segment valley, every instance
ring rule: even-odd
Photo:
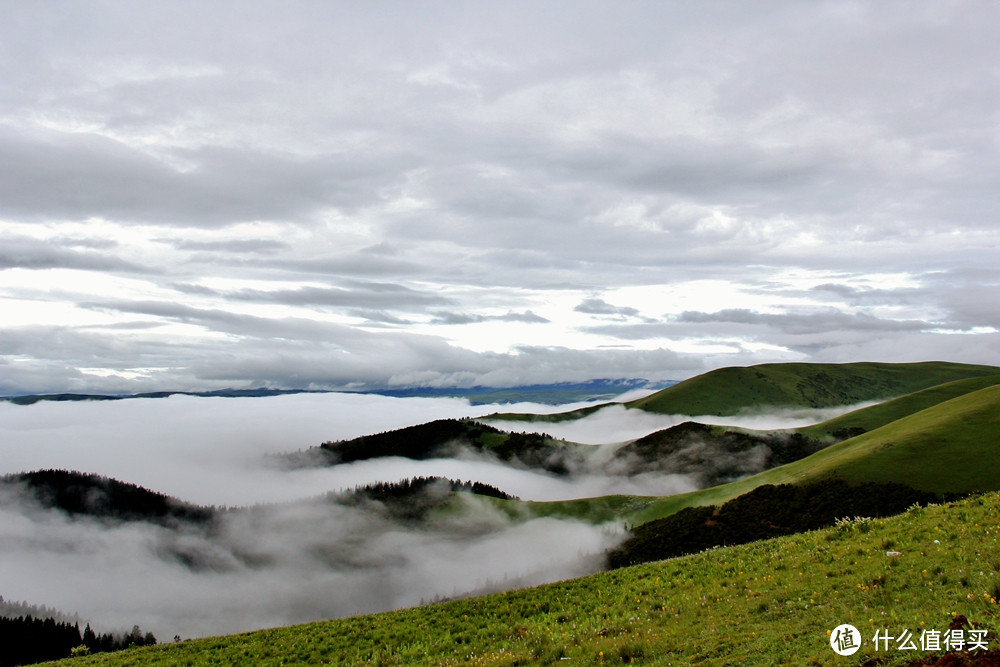
[[[419,606],[442,598],[468,618],[507,603],[553,609],[559,596],[612,595],[617,602],[595,631],[596,618],[556,613],[556,626],[576,627],[568,644],[542,617],[527,610],[514,635],[498,634],[486,620],[470,622],[469,631],[397,640],[384,655],[360,641],[348,652],[312,639],[317,655],[353,655],[359,660],[413,661],[422,649],[429,664],[477,662],[491,655],[502,663],[600,655],[640,658],[687,654],[661,620],[681,618],[683,604],[705,583],[718,599],[721,581],[679,584],[694,563],[708,563],[723,545],[734,554],[760,554],[758,546],[774,540],[813,540],[817,529],[842,536],[839,520],[863,515],[880,528],[925,512],[943,512],[956,502],[996,512],[996,496],[966,496],[1000,490],[1000,476],[992,466],[977,464],[995,456],[1000,428],[1000,368],[937,363],[927,364],[770,365],[713,372],[620,404],[599,403],[559,414],[488,413],[480,417],[447,417],[268,455],[267,468],[273,476],[347,473],[362,465],[413,472],[288,502],[241,507],[198,505],[128,482],[90,473],[50,469],[8,474],[0,484],[4,516],[47,521],[51,540],[78,539],[96,549],[127,536],[150,575],[166,580],[180,576],[203,590],[196,599],[153,595],[149,603],[189,606],[182,643],[153,649],[142,660],[200,650],[197,665],[236,640],[198,640],[198,627],[232,631],[294,624],[262,635],[296,643],[295,632],[327,633],[327,626],[293,626],[297,622],[383,611],[415,628],[428,627],[442,606]],[[549,435],[541,429],[581,429],[612,414],[631,422],[643,414],[672,424],[623,441],[584,444]],[[616,493],[541,501],[504,486],[502,479],[564,486],[596,479],[622,487],[667,485],[666,493]],[[226,581],[243,580],[284,602],[234,614],[240,599],[222,592]],[[639,586],[635,599],[655,598],[662,609],[643,618],[641,631],[611,618],[630,607],[618,591]],[[444,471],[457,462],[487,474],[482,479],[416,474],[438,464]],[[161,628],[177,622],[148,608],[131,612],[143,626]],[[781,428],[747,428],[767,414],[798,414]],[[265,661],[270,653],[248,635],[251,654]],[[770,611],[749,623],[767,636]],[[347,619],[328,626],[338,636],[358,620]],[[804,414],[828,414],[837,416],[802,425]],[[638,584],[655,573],[663,586]],[[846,591],[836,587],[813,595],[838,596]],[[525,589],[495,597],[479,597],[492,591]],[[584,576],[562,585],[546,582]],[[610,566],[619,574],[598,574]],[[218,626],[219,613],[230,625]]]

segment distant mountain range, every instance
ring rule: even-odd
[[[675,381],[652,382],[641,378],[595,379],[582,382],[571,382],[500,387],[479,386],[469,387],[433,387],[379,388],[360,391],[354,390],[345,393],[373,394],[394,397],[449,397],[466,398],[474,405],[532,402],[552,405],[593,400],[608,400],[629,391],[646,389],[657,390],[674,385]],[[236,389],[229,388],[209,391],[161,391],[130,394],[96,394],[74,393],[32,394],[0,398],[5,401],[20,405],[28,405],[43,401],[104,401],[134,398],[163,398],[175,395],[183,395],[203,397],[261,397],[307,393],[331,393],[339,390],[284,389],[266,388]]]
[[[480,386],[466,388],[454,387],[420,387],[400,389],[373,390],[366,393],[397,397],[455,397],[468,398],[473,405],[496,404],[527,402],[555,405],[563,403],[598,400],[609,400],[629,391],[640,390],[658,390],[674,385],[677,381],[664,381],[654,382],[639,378],[629,379],[594,379],[582,382],[570,382],[526,385],[504,388]]]

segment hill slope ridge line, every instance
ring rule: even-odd
[[[743,410],[768,406],[824,408],[892,398],[960,379],[1000,374],[1000,368],[989,366],[935,362],[901,363],[859,362],[843,364],[800,363],[765,364],[746,367],[727,367],[705,373],[643,398],[626,403],[626,407],[667,414],[710,415],[730,416]]]
[[[828,477],[839,477],[849,482],[902,482],[916,489],[942,494],[1000,490],[1000,467],[985,464],[1000,455],[1000,385],[993,385],[937,404],[858,436],[829,446],[807,457],[728,484],[664,498],[651,504],[631,518],[638,524],[672,514],[684,508],[725,502],[764,484],[799,484]]]

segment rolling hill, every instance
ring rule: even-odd
[[[641,399],[627,403],[628,407],[666,414],[715,415],[732,415],[744,410],[766,406],[784,406],[824,408],[892,398],[954,380],[1000,374],[1000,368],[943,362],[904,363],[899,364],[862,362],[843,364],[783,363],[718,369],[695,377]]]
[[[796,407],[823,408],[886,400],[957,380],[1000,375],[1000,367],[945,362],[891,363],[859,362],[842,364],[796,363],[778,363],[716,369],[694,377],[642,398],[623,404],[628,408],[663,414],[728,416],[769,407]],[[609,403],[562,413],[539,415],[512,413],[490,415],[489,419],[500,419],[547,422],[558,422],[583,418]]]
[[[949,382],[847,413],[812,426],[796,429],[797,433],[809,438],[842,440],[877,428],[948,400],[964,395],[968,393],[1000,384],[1000,375],[991,375]]]
[[[441,419],[426,423],[346,440],[326,442],[315,448],[282,457],[285,464],[294,467],[307,467],[317,465],[332,465],[388,457],[400,457],[418,460],[449,458],[459,455],[463,449],[489,455],[504,463],[520,467],[538,468],[554,474],[563,475],[582,465],[590,448],[579,444],[556,439],[542,433],[519,433],[507,432],[471,419]]]
[[[1000,490],[1000,468],[991,464],[1000,452],[1000,385],[994,385],[947,400],[860,435],[829,446],[803,459],[724,485],[655,500],[629,519],[639,523],[666,516],[687,507],[725,502],[764,484],[803,483],[829,477],[838,477],[851,482],[902,482],[917,489],[941,494]]]

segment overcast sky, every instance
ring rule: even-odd
[[[327,387],[428,384],[517,384],[607,377],[681,379],[714,367],[770,361],[953,360],[1000,364],[1000,5],[992,2],[465,2],[3,2],[0,16],[0,394],[54,391],[128,391],[256,386]]]

